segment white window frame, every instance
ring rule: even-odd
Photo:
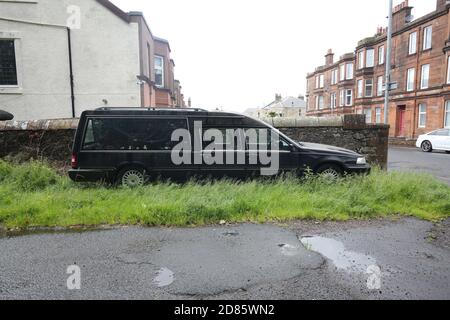
[[[363,113],[366,117],[366,123],[372,123],[372,110],[371,108],[369,109],[367,108],[363,110]]]
[[[344,90],[340,90],[339,105],[341,107],[343,107],[345,104],[345,92]]]
[[[351,89],[346,89],[345,92],[345,106],[352,106],[353,104],[353,90]]]
[[[323,110],[324,108],[324,97],[325,96],[321,95],[319,96],[318,97],[318,110]]]
[[[375,110],[375,122],[376,124],[380,124],[382,121],[382,108],[380,107],[376,107]]]
[[[367,68],[374,67],[375,63],[375,50],[372,48],[366,50],[366,66]]]
[[[319,96],[316,96],[315,99],[315,109],[318,110],[319,110]]]
[[[432,33],[433,29],[432,25],[425,27],[423,31],[423,40],[424,38],[423,45],[423,51],[428,50],[432,48]]]
[[[354,70],[353,63],[346,63],[345,67],[346,71],[346,75],[345,79],[348,80],[354,79],[353,78]]]
[[[364,84],[362,79],[359,79],[357,82],[357,97],[359,98],[363,98],[364,96]]]
[[[430,68],[430,64],[426,64],[421,66],[421,84],[420,88],[423,89],[428,89],[429,87],[429,82]],[[426,73],[425,71],[426,69]],[[426,78],[425,76],[426,74]]]
[[[324,74],[320,74],[322,75],[319,75],[319,88],[324,88]]]
[[[344,81],[345,79],[345,64],[341,64],[339,67],[339,73],[340,73],[339,77],[340,81]]]
[[[417,52],[417,32],[411,32],[409,36],[409,42],[408,53],[409,55],[416,54]]]
[[[22,37],[20,32],[0,32],[0,39],[5,40],[14,40],[15,54],[16,69],[17,85],[0,85],[0,94],[22,94],[23,92],[22,64]]]
[[[448,56],[447,59],[447,84],[450,84],[450,56]]]
[[[336,93],[331,93],[330,96],[330,107],[331,109],[335,109],[336,107],[337,100]]]
[[[379,65],[383,65],[385,61],[385,46],[383,45],[379,47],[378,52],[378,63]]]
[[[365,83],[364,88],[364,96],[367,97],[373,97],[373,79],[366,79],[364,85]],[[369,87],[371,88],[371,93],[369,96],[367,93],[368,86]],[[371,81],[371,84],[369,85],[368,82],[369,81]]]
[[[338,76],[338,69],[333,69],[331,73],[331,84],[333,85],[337,84]]]
[[[425,103],[420,103],[418,106],[418,128],[424,128],[426,127],[427,115],[427,107]],[[421,109],[424,108],[424,111]]]
[[[162,75],[161,79],[162,83],[161,84],[157,84],[155,83],[156,86],[160,88],[163,88],[165,83],[165,69],[164,71],[165,60],[163,56],[155,55],[154,60],[155,58],[154,68],[155,66],[155,75],[157,71],[162,71]],[[161,67],[157,66],[156,60],[161,59]],[[155,81],[156,81],[156,77],[155,76]]]
[[[382,96],[383,94],[383,78],[384,78],[383,76],[379,76],[377,79],[377,96]]]
[[[411,68],[407,70],[407,77],[406,90],[407,92],[411,92],[414,91],[415,87],[415,68]]]
[[[446,129],[450,128],[450,100],[449,100],[445,102],[444,117],[444,126]]]
[[[365,54],[364,56],[364,52],[362,49],[359,53],[358,51],[358,69],[363,69],[364,67],[365,62],[364,58]]]

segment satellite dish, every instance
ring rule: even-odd
[[[13,119],[14,117],[11,113],[1,110],[0,111],[0,121],[8,121]]]

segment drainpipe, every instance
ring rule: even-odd
[[[385,97],[384,120],[385,124],[389,124],[389,118],[388,120],[389,112],[389,98],[391,83],[391,79],[390,75],[391,73],[391,62],[392,40],[392,35],[393,21],[392,23],[393,15],[393,0],[389,0],[389,16],[387,42],[387,48],[386,67],[386,71],[385,78],[386,76],[385,85]]]
[[[68,41],[69,59],[70,77],[71,97],[72,119],[76,117],[75,109],[75,105],[74,86],[73,65],[72,60],[72,51],[71,36],[71,32],[70,28],[67,28]]]

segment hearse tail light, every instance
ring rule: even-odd
[[[71,165],[73,169],[77,169],[78,168],[77,155],[76,153],[73,153],[71,159]]]

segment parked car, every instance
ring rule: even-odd
[[[370,171],[370,167],[363,156],[355,152],[337,147],[295,141],[264,122],[241,115],[221,112],[212,112],[196,109],[156,109],[134,108],[103,108],[95,110],[82,112],[73,146],[72,169],[69,173],[71,179],[75,181],[97,181],[102,180],[127,186],[138,186],[144,184],[146,179],[154,177],[181,179],[197,176],[242,178],[262,175],[262,168],[268,169],[269,164],[253,160],[257,158],[256,149],[266,148],[268,143],[263,141],[264,131],[269,134],[279,147],[266,154],[272,156],[278,156],[278,173],[291,172],[301,175],[308,169],[331,178],[347,173],[366,173]],[[231,131],[235,133],[229,140],[215,141],[221,148],[210,150],[206,141],[195,142],[198,137],[202,140],[204,131],[218,133]],[[176,129],[186,133],[189,144],[186,149],[175,151],[175,156],[186,160],[181,164],[173,159],[175,149],[181,140],[172,141],[172,135]],[[226,162],[209,163],[210,158],[222,155]],[[257,137],[252,140],[246,135],[250,132],[255,132]],[[196,135],[199,125],[203,131]],[[252,145],[255,140],[258,147]]]
[[[441,150],[450,153],[450,129],[441,129],[419,136],[415,146],[420,149],[424,152],[431,152],[434,150]]]

